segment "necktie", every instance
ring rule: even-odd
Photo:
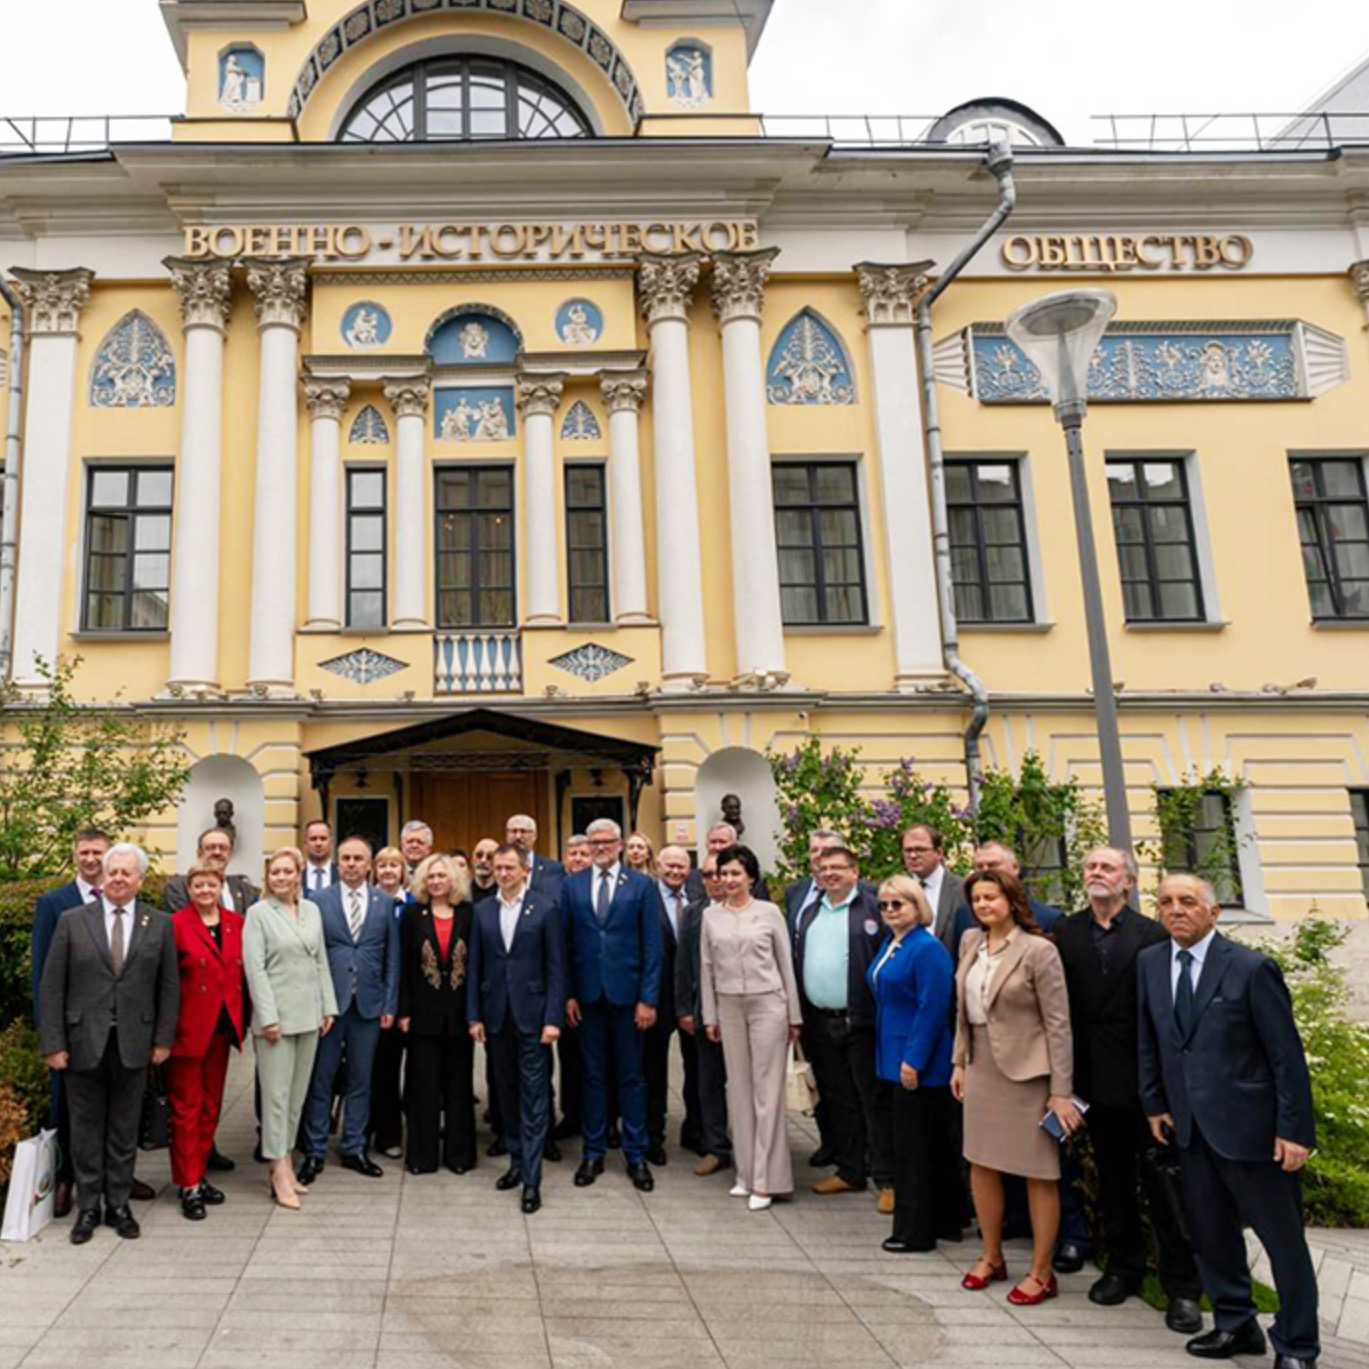
[[[110,949],[112,966],[116,976],[121,974],[125,957],[125,937],[123,921],[123,916],[125,909],[121,906],[115,906],[112,910],[114,918],[110,942]]]
[[[673,937],[678,938],[680,911],[679,901],[680,897],[679,891],[672,889],[669,893],[669,919]]]
[[[349,891],[349,910],[348,917],[351,934],[354,941],[358,940],[362,924],[361,890],[354,889]]]
[[[1182,1039],[1186,1040],[1191,1032],[1193,1021],[1194,999],[1191,969],[1194,958],[1190,950],[1182,949],[1177,953],[1180,967],[1179,980],[1175,997],[1174,1016]]]
[[[609,914],[611,899],[609,875],[605,872],[598,875],[599,884],[595,912],[598,923],[602,926],[606,923]]]

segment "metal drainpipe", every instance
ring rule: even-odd
[[[12,664],[16,569],[17,533],[21,451],[20,435],[26,338],[24,308],[4,278],[0,275],[0,295],[11,309],[9,393],[5,445],[5,460],[3,480],[3,517],[0,521],[0,684],[10,677]]]
[[[948,670],[964,683],[973,698],[972,717],[963,737],[970,809],[977,812],[982,773],[979,739],[990,714],[988,686],[959,658],[958,627],[954,602],[942,441],[934,367],[931,316],[931,306],[1014,210],[1017,196],[1012,174],[1012,155],[1007,143],[997,143],[990,147],[984,163],[999,183],[999,203],[972,238],[919,301],[916,308],[916,346],[922,386],[924,432],[931,481],[934,548],[944,661]]]

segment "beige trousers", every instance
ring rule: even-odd
[[[261,1150],[266,1160],[275,1160],[292,1154],[319,1040],[319,1032],[283,1035],[274,1045],[261,1036],[254,1036],[253,1040],[261,1098]]]
[[[771,1195],[792,1193],[794,1185],[784,1101],[789,1026],[787,1003],[782,992],[748,995],[718,995],[718,1011],[727,1076],[727,1099],[738,1182],[753,1192]]]

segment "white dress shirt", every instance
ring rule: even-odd
[[[134,929],[136,896],[121,905],[117,905],[106,895],[102,895],[101,900],[103,907],[104,923],[108,945],[112,948],[113,942],[113,932],[115,920],[114,907],[119,906],[124,909],[122,917],[124,955],[125,961],[131,948]]]
[[[1193,957],[1193,962],[1189,968],[1192,988],[1196,992],[1201,976],[1205,960],[1216,932],[1215,926],[1205,937],[1188,949]],[[1171,939],[1171,986],[1173,998],[1177,1003],[1177,998],[1180,975],[1183,968],[1179,960],[1179,953],[1183,948],[1176,942]]]
[[[233,893],[228,883],[226,872],[221,885],[220,906],[229,911],[238,911]]]
[[[679,921],[682,903],[685,897],[684,889],[675,890],[664,881],[658,881],[662,899],[675,940],[678,942],[680,930]]]
[[[944,917],[939,911],[938,906],[941,890],[945,875],[945,864],[938,864],[931,874],[920,879],[934,919],[932,931],[939,932],[946,918],[954,916],[955,909],[948,910]]]
[[[364,881],[354,889],[342,882],[340,890],[342,895],[343,911],[354,942],[358,941],[364,925],[369,906],[369,885]],[[354,903],[358,910],[354,919],[353,912]]]
[[[893,939],[875,965],[871,973],[872,980],[877,984],[879,973],[887,962],[897,951],[901,943],[901,939]]]
[[[1015,925],[1009,933],[1003,946],[995,953],[990,953],[988,935],[984,936],[974,961],[967,974],[965,984],[965,1000],[968,1023],[972,1026],[986,1026],[988,1022],[988,1009],[994,978],[1003,954],[1019,933],[1019,928]]]
[[[510,951],[523,904],[525,888],[521,886],[511,901],[506,900],[502,892],[498,896],[500,926],[501,936],[506,953]]]
[[[307,862],[305,867],[304,888],[305,894],[319,892],[333,883],[330,864],[317,865]]]
[[[96,886],[87,883],[84,878],[78,875],[75,881],[83,903],[87,903],[93,900],[96,896],[95,890]]]

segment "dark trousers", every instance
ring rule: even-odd
[[[380,1035],[380,1019],[362,1017],[354,1001],[335,1021],[331,1030],[320,1038],[308,1095],[300,1127],[300,1149],[308,1156],[322,1158],[326,1151],[330,1115],[340,1063],[344,1080],[341,1090],[345,1103],[340,1150],[343,1155],[358,1155],[365,1151],[375,1053]]]
[[[1283,1170],[1275,1161],[1233,1161],[1214,1152],[1194,1123],[1190,1145],[1180,1151],[1181,1185],[1202,1284],[1212,1304],[1217,1329],[1233,1331],[1256,1316],[1243,1230],[1248,1225],[1254,1230],[1269,1256],[1280,1304],[1270,1333],[1275,1352],[1307,1360],[1319,1356],[1318,1286],[1304,1231],[1300,1176]]]
[[[606,1152],[609,1115],[609,1070],[612,1065],[617,1085],[617,1104],[621,1118],[622,1148],[629,1164],[643,1163],[648,1146],[642,1036],[635,1024],[635,1004],[617,1005],[602,997],[593,1004],[582,1005],[583,1021],[579,1027],[584,1067],[583,1096],[583,1159],[602,1159]]]
[[[701,1139],[705,1153],[730,1163],[732,1150],[728,1127],[728,1113],[726,1093],[727,1073],[721,1042],[710,1041],[700,1025],[694,1037],[696,1053]]]
[[[543,1151],[549,1128],[551,1100],[548,1086],[551,1064],[551,1049],[541,1044],[540,1033],[524,1034],[517,1031],[510,1016],[501,1030],[488,1036],[486,1048],[493,1088],[503,1129],[500,1133],[508,1149],[511,1163],[519,1171],[526,1186],[541,1187]]]
[[[684,1148],[697,1151],[704,1149],[703,1130],[698,1073],[698,1035],[677,1031],[683,1070],[682,1092],[684,1111],[680,1133],[680,1143]]]
[[[877,1186],[886,1187],[894,1183],[888,1091],[877,1077],[875,1066],[876,1042],[874,1028],[852,1027],[845,1013],[828,1013],[810,1009],[805,1012],[804,1047],[815,1073],[820,1096],[825,1100],[840,1177],[857,1186],[864,1186],[872,1171]]]
[[[1181,1231],[1158,1169],[1144,1157],[1153,1141],[1142,1109],[1094,1103],[1085,1116],[1099,1178],[1099,1212],[1108,1252],[1107,1270],[1139,1288],[1148,1263],[1142,1208],[1138,1196],[1138,1169],[1157,1243],[1160,1280],[1168,1296],[1198,1300],[1201,1295],[1199,1274],[1188,1242]]]
[[[126,1069],[119,1056],[117,1027],[110,1032],[100,1063],[92,1070],[67,1070],[66,1090],[69,1109],[73,1167],[78,1193],[78,1207],[83,1210],[100,1208],[102,1198],[109,1207],[127,1206],[131,1191],[143,1094],[146,1080],[146,1066]]]
[[[892,1109],[895,1205],[892,1236],[918,1250],[934,1250],[938,1239],[959,1239],[962,1232],[959,1157],[952,1148],[948,1113],[952,1104],[949,1086],[906,1089],[895,1084]]]
[[[667,1023],[659,1019],[644,1035],[643,1054],[648,1135],[652,1147],[664,1147],[667,1139],[670,1046],[673,1038],[679,1036],[684,1073],[683,1092],[685,1103],[685,1115],[682,1125],[682,1145],[687,1137],[698,1138],[700,1131],[697,1109],[697,1063],[693,1036],[678,1031],[675,1022]],[[691,1088],[696,1096],[695,1110],[690,1109]]]
[[[582,1096],[583,1090],[583,1056],[577,1030],[563,1030],[556,1044],[560,1083],[560,1109],[562,1124],[566,1131],[573,1134],[582,1131],[583,1125]]]
[[[373,1061],[369,1129],[373,1145],[379,1150],[388,1150],[400,1146],[403,1138],[402,1076],[406,1037],[395,1025],[380,1032]]]
[[[66,1095],[66,1071],[50,1070],[49,1127],[57,1132],[58,1166],[54,1181],[69,1184],[74,1183],[74,1170],[72,1162],[69,1108]]]
[[[407,1165],[422,1172],[435,1172],[440,1162],[450,1167],[473,1168],[476,1158],[473,1076],[474,1044],[465,1031],[453,1036],[409,1035],[405,1102],[408,1118]]]

